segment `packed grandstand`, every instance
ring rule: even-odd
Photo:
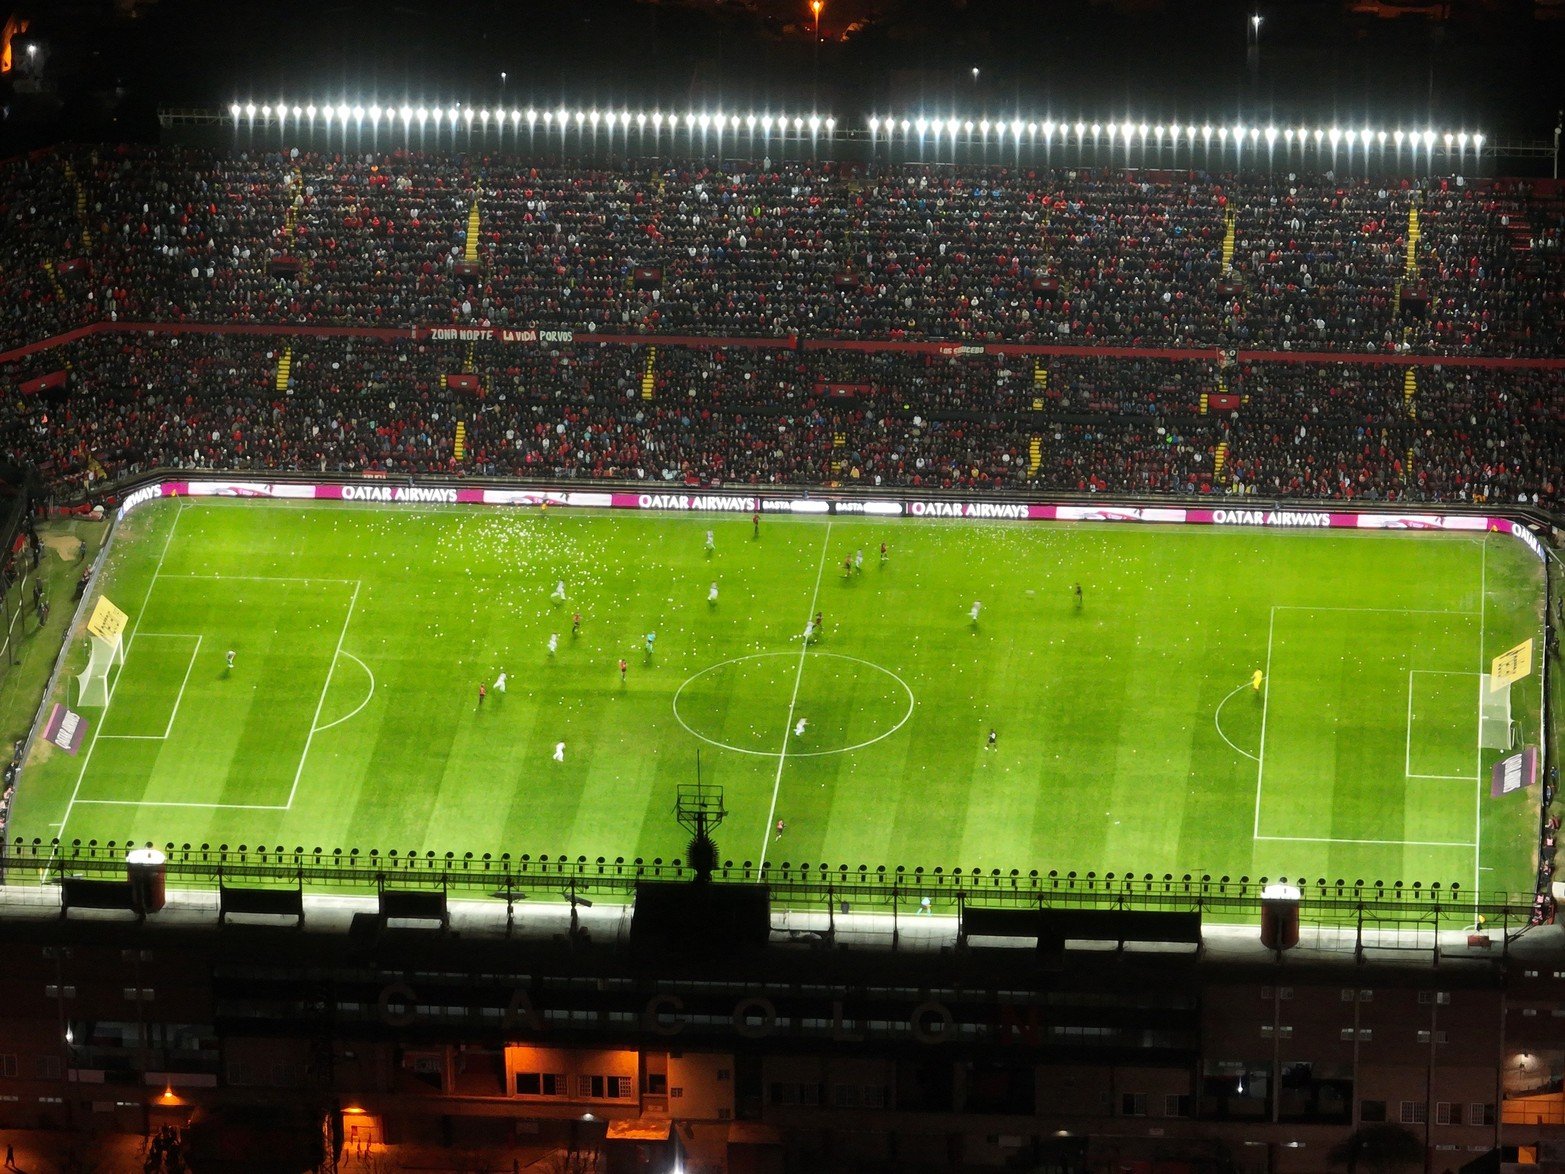
[[[63,148],[0,166],[0,433],[6,450],[45,471],[57,501],[80,500],[120,477],[156,467],[618,479],[689,483],[810,484],[1553,504],[1558,494],[1565,406],[1560,340],[1565,308],[1565,189],[1512,181],[789,163],[537,164],[512,157],[206,152],[128,148]]]

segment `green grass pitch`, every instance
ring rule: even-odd
[[[734,861],[1268,875],[1440,882],[1525,892],[1532,882],[1536,797],[1489,798],[1487,774],[1498,753],[1477,749],[1477,679],[1491,657],[1541,630],[1542,568],[1509,536],[1305,532],[1187,527],[764,518],[756,538],[749,519],[446,507],[417,510],[203,500],[146,505],[122,526],[99,586],[132,617],[126,660],[77,757],[41,744],[26,772],[10,828],[12,836],[602,856],[682,857],[686,838],[672,817],[676,786],[702,775],[725,788],[729,818],[717,834],[720,856]],[[1513,689],[1514,714],[1537,742],[1540,698],[1536,675]],[[824,629],[807,647],[800,636],[817,610]],[[86,663],[80,638],[67,667]],[[862,549],[862,572],[843,570]]]

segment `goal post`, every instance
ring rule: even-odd
[[[1491,674],[1485,673],[1481,675],[1479,747],[1504,750],[1511,748],[1513,731],[1511,717],[1509,681],[1495,681]]]
[[[90,643],[90,653],[87,667],[77,676],[78,692],[78,704],[85,706],[107,707],[109,697],[109,676],[112,668],[124,664],[123,632],[127,618],[126,614],[106,597],[100,597],[87,624],[87,631]]]

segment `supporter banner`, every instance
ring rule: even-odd
[[[31,379],[24,381],[18,386],[23,393],[35,393],[49,389],[62,388],[66,385],[68,377],[68,371],[62,369]]]
[[[654,511],[902,516],[923,519],[971,519],[1202,525],[1302,529],[1346,529],[1500,533],[1519,538],[1540,560],[1546,557],[1541,542],[1526,523],[1499,517],[1476,515],[1405,514],[1269,508],[1222,508],[1010,501],[977,501],[943,498],[805,497],[767,496],[726,490],[696,491],[565,490],[398,484],[379,474],[373,483],[320,484],[229,480],[194,480],[147,485],[126,497],[119,516],[158,496],[295,499],[417,505],[472,504],[629,509]]]
[[[83,258],[77,257],[61,261],[56,267],[56,272],[61,275],[73,275],[86,272],[86,262]]]
[[[476,391],[480,389],[480,381],[478,376],[473,374],[448,374],[443,377],[447,387],[455,390]]]
[[[44,730],[44,739],[72,755],[76,755],[85,737],[89,724],[87,718],[67,709],[63,705],[56,703],[52,709]]]
[[[1521,751],[1494,763],[1491,775],[1491,798],[1497,798],[1535,784],[1537,779],[1537,747],[1525,746]]]
[[[1225,411],[1236,410],[1240,407],[1241,399],[1240,395],[1221,393],[1216,393],[1208,395],[1208,404],[1210,409],[1214,411]]]

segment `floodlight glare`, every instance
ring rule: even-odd
[[[1355,130],[1349,129],[1344,132],[1343,138],[1350,149],[1354,145],[1357,136]]]
[[[963,130],[970,136],[974,128],[974,123],[970,120],[968,120],[963,123]]]
[[[297,119],[301,117],[303,113],[302,109],[296,105],[292,109],[292,113],[295,119]]]
[[[796,131],[803,129],[803,120],[801,116],[795,116],[794,121],[794,127]]]
[[[980,132],[983,137],[987,138],[988,133],[990,128],[990,124],[987,118],[985,118],[980,120],[979,125]]]
[[[1121,125],[1121,133],[1124,138],[1128,140],[1132,135],[1135,129],[1133,125],[1128,121]]]
[[[1219,141],[1226,142],[1228,134],[1228,128],[1225,126],[1220,126],[1217,130]]]
[[[1013,137],[1020,139],[1024,124],[1020,119],[1013,119],[1011,126]]]
[[[836,121],[834,117],[828,116],[824,121],[824,123],[828,136],[832,134],[834,131]]]
[[[247,118],[254,119],[257,107],[252,103],[246,104],[245,111]]]
[[[1268,126],[1265,130],[1265,135],[1268,145],[1273,144],[1277,137],[1277,129],[1273,126]]]
[[[317,109],[314,104],[310,104],[305,107],[305,112],[308,118],[312,120],[316,117]]]
[[[1341,138],[1341,133],[1338,128],[1332,127],[1329,131],[1328,137],[1333,147],[1337,146]]]
[[[229,108],[231,116],[236,119],[239,117],[242,107],[237,103],[232,103]]]
[[[1079,139],[1084,136],[1086,129],[1086,124],[1079,121],[1075,125],[1075,132]]]
[[[353,118],[357,121],[362,121],[364,113],[364,107],[356,105],[352,109]]]
[[[1101,132],[1101,125],[1097,123],[1092,123],[1090,129],[1092,134],[1095,139],[1099,137]]]
[[[905,118],[901,120],[900,126],[903,133],[907,134],[910,128],[910,124],[908,119]]]
[[[1191,125],[1186,127],[1186,137],[1193,141],[1196,136],[1197,130],[1195,126]],[[1209,128],[1208,130],[1208,137],[1209,135]]]
[[[1443,137],[1443,140],[1447,148],[1449,149],[1453,141],[1453,136],[1450,132],[1446,132]]]
[[[1480,150],[1484,141],[1485,137],[1482,133],[1475,133],[1472,137],[1475,151]]]

